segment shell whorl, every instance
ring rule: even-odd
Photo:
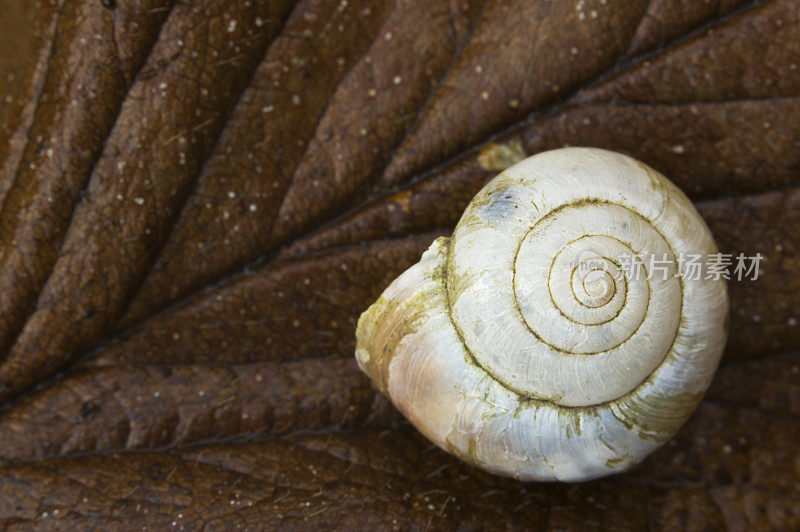
[[[361,367],[415,425],[436,444],[467,461],[493,472],[523,479],[581,480],[628,468],[673,435],[691,413],[709,385],[725,343],[728,305],[724,281],[686,275],[677,259],[717,253],[712,235],[690,202],[667,178],[627,156],[591,148],[567,148],[539,154],[508,168],[483,188],[468,206],[450,239],[439,238],[415,265],[398,278],[359,320],[356,355]]]

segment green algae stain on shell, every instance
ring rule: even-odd
[[[617,419],[631,430],[636,432],[641,438],[663,443],[671,438],[685,422],[702,399],[704,393],[683,393],[670,395],[653,392],[649,394],[638,394],[631,402],[622,402],[611,405],[611,409]]]
[[[389,368],[399,343],[416,332],[430,313],[441,312],[442,307],[440,301],[443,295],[443,263],[449,239],[440,237],[432,244],[419,263],[403,275],[414,279],[414,290],[395,294],[392,290],[393,286],[400,286],[408,279],[399,278],[359,317],[356,333],[357,343],[356,358],[361,369],[370,376],[381,391],[386,393],[389,377]]]

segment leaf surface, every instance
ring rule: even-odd
[[[0,2],[0,342],[0,522],[7,527],[105,528],[123,526],[296,527],[501,528],[514,527],[800,528],[800,326],[800,6],[797,1],[466,0],[118,1],[112,9],[95,0]],[[731,332],[722,367],[700,408],[676,438],[628,474],[578,485],[525,484],[484,474],[431,447],[371,386],[352,361],[355,320],[395,277],[415,262],[435,237],[450,233],[469,200],[496,172],[529,154],[566,145],[591,145],[628,153],[666,174],[694,200],[724,253],[765,256],[758,280],[731,281]]]

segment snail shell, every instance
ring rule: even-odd
[[[451,238],[438,238],[415,265],[399,276],[361,317],[358,324],[356,356],[359,366],[425,436],[449,453],[490,472],[526,480],[585,480],[621,471],[637,463],[673,435],[694,410],[711,381],[726,341],[728,304],[725,280],[687,274],[678,259],[718,253],[711,233],[687,197],[660,173],[629,157],[596,148],[566,148],[538,154],[511,166],[486,185],[467,206]]]

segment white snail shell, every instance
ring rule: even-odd
[[[356,357],[360,367],[424,435],[443,449],[484,470],[525,480],[585,480],[628,469],[672,436],[694,410],[711,381],[726,340],[728,301],[724,280],[686,274],[678,259],[718,253],[711,233],[687,197],[661,174],[628,156],[593,148],[564,148],[532,156],[503,171],[477,194],[462,216],[451,238],[438,238],[415,265],[399,276],[361,317],[358,323]]]

